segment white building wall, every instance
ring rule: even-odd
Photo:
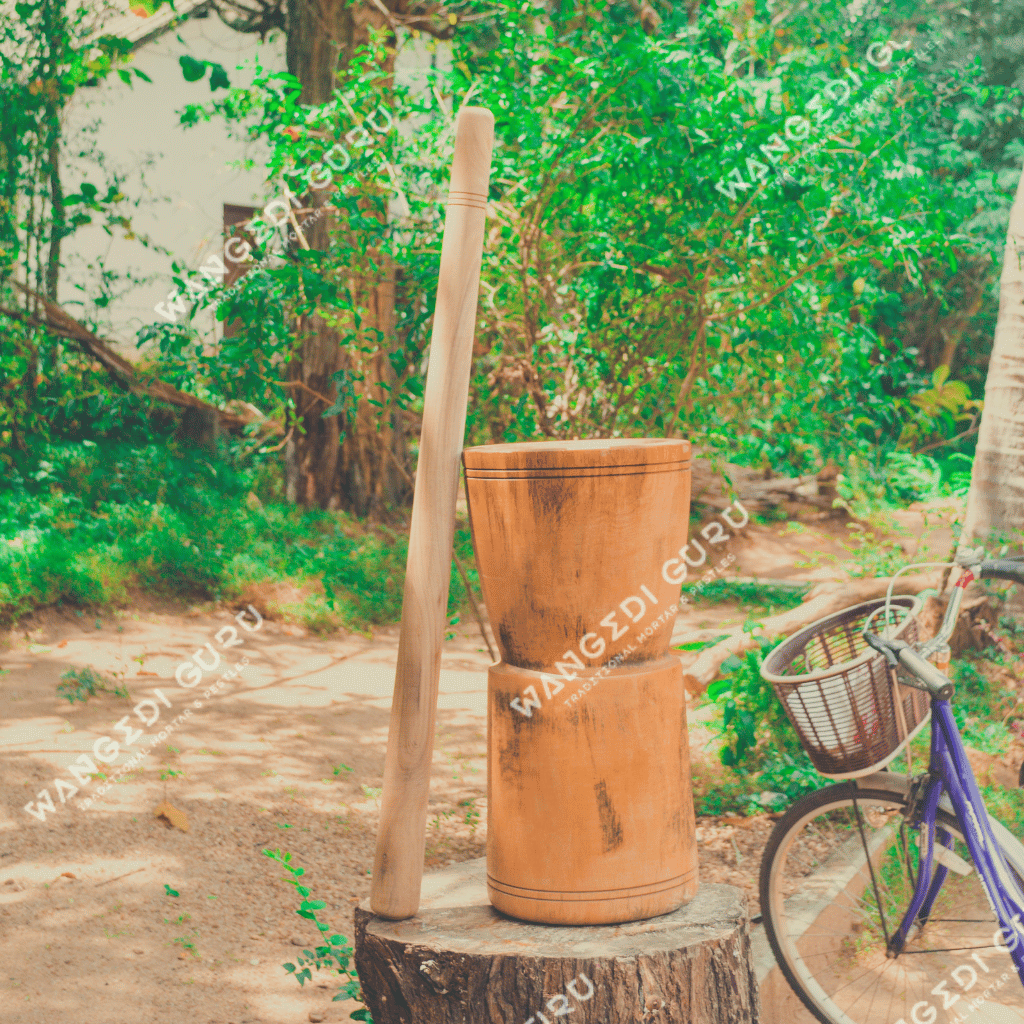
[[[252,81],[254,58],[271,71],[285,70],[283,34],[261,46],[258,36],[235,33],[212,14],[207,18],[190,20],[137,50],[133,64],[152,79],[152,84],[136,79],[130,89],[115,75],[98,88],[80,90],[69,115],[68,128],[73,132],[96,120],[100,123],[93,141],[113,169],[130,171],[124,191],[130,198],[145,193],[147,202],[133,214],[133,229],[169,250],[180,261],[197,268],[205,253],[221,245],[223,204],[257,205],[264,201],[266,146],[229,133],[220,118],[186,129],[179,124],[179,111],[190,103],[205,103],[225,90],[211,93],[207,78],[195,83],[185,82],[178,59],[183,53],[224,65],[234,86]],[[83,227],[64,242],[64,269],[58,297],[73,315],[95,299],[95,266],[101,257],[109,270],[133,272],[153,279],[131,289],[102,312],[106,336],[116,341],[126,357],[135,354],[135,333],[143,325],[161,321],[152,310],[171,290],[171,257],[145,248],[138,241],[126,240],[118,227],[112,238],[96,223]],[[64,167],[65,191],[76,193],[84,179],[103,189],[104,181],[94,164],[71,157]],[[207,311],[196,318],[195,326],[208,338],[215,327],[212,312]],[[243,62],[250,66],[242,72],[235,69]]]
[[[274,192],[265,182],[267,145],[246,139],[240,129],[231,134],[221,118],[186,129],[179,124],[179,113],[188,103],[206,103],[224,90],[211,93],[207,77],[196,83],[185,82],[178,59],[183,54],[224,65],[233,86],[251,83],[256,60],[268,71],[286,70],[283,32],[261,45],[258,36],[235,33],[212,12],[207,18],[189,20],[136,50],[133,64],[152,79],[152,84],[136,79],[131,89],[115,76],[98,88],[80,90],[70,114],[68,127],[73,131],[99,120],[94,147],[105,156],[111,168],[131,171],[124,191],[130,198],[145,193],[147,202],[133,214],[133,229],[171,252],[171,256],[144,248],[138,241],[126,240],[116,227],[112,238],[97,224],[82,227],[63,244],[64,268],[58,296],[73,316],[85,306],[94,314],[96,263],[102,258],[108,268],[151,278],[147,283],[133,286],[99,313],[104,333],[129,358],[137,357],[135,334],[143,325],[168,322],[153,311],[156,303],[165,303],[172,288],[172,258],[196,270],[208,254],[222,251],[223,204],[263,206]],[[422,39],[405,44],[396,63],[396,77],[408,81],[433,63],[450,60],[449,47]],[[103,190],[104,180],[86,161],[71,158],[64,168],[65,191],[75,193],[85,179]],[[156,20],[126,16],[106,25],[103,31],[140,36]],[[207,341],[220,337],[220,327],[210,309],[200,312],[192,324]],[[178,9],[194,6],[186,0],[179,0]]]

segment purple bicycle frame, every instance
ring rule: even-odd
[[[927,917],[950,869],[934,860],[934,845],[938,834],[946,848],[951,848],[953,839],[941,825],[936,825],[939,803],[944,790],[948,793],[971,856],[1000,927],[993,936],[993,945],[998,947],[1002,938],[1024,986],[1024,892],[1014,879],[995,836],[948,700],[932,700],[930,778],[921,801],[920,827],[927,830],[924,839],[927,854],[920,858],[918,875],[912,900],[890,943],[890,949],[902,951],[909,931],[919,917]]]

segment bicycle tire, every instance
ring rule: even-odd
[[[830,953],[818,951],[832,944],[836,946],[835,958],[839,961],[846,957],[845,967],[856,962],[856,957],[863,955],[864,937],[875,925],[865,928],[863,922],[850,924],[848,933],[839,931],[833,933],[821,932],[822,938],[810,932],[825,915],[825,910],[817,910],[805,932],[795,932],[810,916],[807,906],[827,908],[830,916],[839,920],[859,914],[867,920],[871,912],[861,913],[860,904],[869,904],[879,890],[869,891],[866,881],[859,896],[849,897],[847,890],[868,878],[868,861],[866,857],[846,884],[841,881],[844,875],[836,870],[836,853],[841,852],[844,844],[850,844],[850,851],[855,849],[858,838],[851,830],[844,843],[837,845],[831,861],[824,861],[827,871],[807,874],[804,879],[806,889],[785,895],[781,891],[786,884],[781,872],[792,848],[805,826],[842,808],[852,808],[854,799],[863,813],[882,806],[890,806],[898,811],[901,823],[907,800],[906,794],[880,789],[862,789],[849,782],[842,782],[817,791],[794,804],[778,822],[770,837],[762,859],[759,884],[762,916],[766,934],[777,964],[789,985],[810,1013],[823,1024],[862,1024],[884,1019],[891,1024],[901,1017],[907,1021],[928,1019],[928,1011],[919,1011],[915,1018],[907,1005],[905,1012],[892,1012],[895,995],[890,995],[889,1013],[872,1017],[877,992],[881,990],[883,997],[891,989],[894,993],[901,985],[904,993],[910,991],[904,978],[895,973],[885,978],[885,988],[880,984],[883,975],[902,960],[903,956],[883,962],[879,959],[873,967],[867,957],[855,966],[866,968],[862,974],[829,993],[827,986],[837,984],[836,977],[827,977],[833,966],[824,960]],[[835,1000],[847,988],[845,999],[853,998],[854,1005],[862,998],[854,984],[864,978],[869,986],[871,977],[877,977],[876,988],[865,1016],[852,1015]],[[1010,970],[1010,980],[1001,983],[999,999],[1010,999],[1008,1005],[1024,1019],[1024,991],[1017,982],[1016,973],[1007,956],[1005,962],[1009,967],[1000,967],[1001,971]],[[924,974],[919,965],[925,963],[929,969],[951,958],[946,948],[911,950],[908,943],[908,951],[931,954],[931,960],[912,959],[916,974]],[[961,852],[965,849],[960,828],[952,815],[940,809],[936,822],[959,840]],[[840,888],[830,902],[821,902],[820,892],[826,891],[819,877],[829,878],[829,869],[839,880]],[[934,915],[937,924],[927,923],[922,933],[943,935],[942,924],[950,931],[948,922],[965,921],[960,918],[941,918]],[[984,934],[984,930],[997,924],[993,915],[988,922],[970,920],[980,927],[969,929],[960,925],[954,930],[959,936],[972,933]],[[883,850],[884,834],[880,828],[872,834],[882,837],[877,847],[872,847],[872,862],[878,850],[882,850],[877,870],[881,877],[884,862],[888,864],[889,848]],[[888,907],[889,912],[898,911],[894,920],[899,921],[906,906],[905,901],[900,907],[895,902]],[[902,847],[908,861],[912,860],[910,849],[917,850],[915,832],[913,844]],[[931,1004],[937,1002],[940,1010],[944,1007],[934,994],[922,997]],[[931,978],[921,991],[932,991],[935,978]],[[879,915],[883,932],[887,913],[884,908]],[[1012,872],[1024,892],[1024,881],[1017,872]],[[813,972],[807,962],[816,958],[818,962]],[[979,945],[962,948],[981,951],[987,948]],[[884,903],[890,893],[883,883]],[[983,912],[992,915],[986,899]],[[787,921],[795,922],[792,936]],[[820,891],[818,896],[807,896],[816,888]],[[974,870],[975,883],[980,889],[980,882]],[[848,898],[846,907],[838,897]],[[787,905],[796,906],[794,910],[787,912]],[[812,898],[820,901],[812,904],[807,901]],[[906,960],[902,969],[906,973],[908,969]],[[949,878],[962,878],[951,873]],[[799,943],[805,947],[802,952],[798,947]],[[972,915],[976,906],[972,903]],[[888,820],[884,828],[889,829]]]

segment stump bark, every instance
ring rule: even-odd
[[[374,916],[365,902],[356,911],[356,965],[375,1024],[551,1024],[564,1015],[577,1024],[754,1024],[761,1018],[757,987],[750,954],[749,922],[743,893],[732,885],[702,884],[692,902],[667,915],[633,923],[601,926],[565,927],[524,923],[504,916],[491,906],[486,893],[486,860],[482,858],[425,875],[419,914],[409,920],[391,921]]]

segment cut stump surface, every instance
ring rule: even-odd
[[[582,927],[562,927],[521,922],[502,915],[491,906],[486,893],[486,858],[481,858],[425,875],[419,914],[401,922],[373,916],[366,902],[356,910],[356,965],[375,1024],[555,1024],[559,1016],[583,1024],[753,1024],[760,1018],[757,985],[750,958],[749,922],[743,894],[736,887],[702,883],[695,899],[671,914],[636,923]]]

